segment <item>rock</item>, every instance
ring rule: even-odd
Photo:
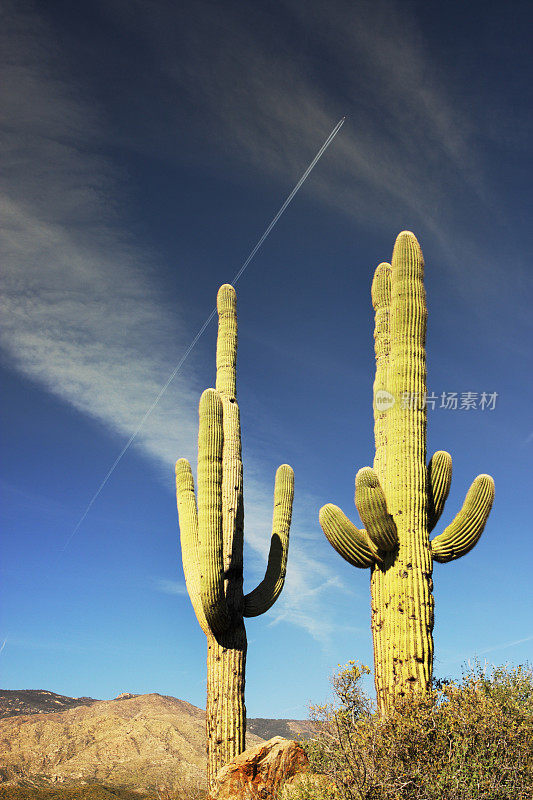
[[[296,742],[278,736],[248,749],[220,770],[215,781],[215,785],[209,796],[209,800],[273,800],[277,791],[285,781],[289,781],[299,773],[307,769],[308,760],[301,746]]]

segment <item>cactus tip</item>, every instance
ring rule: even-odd
[[[374,309],[377,310],[382,307],[390,305],[391,287],[391,263],[383,262],[378,265],[375,271],[371,289],[371,296]]]
[[[288,471],[289,473],[293,473],[293,470],[291,466],[287,464],[283,464],[278,467],[278,471],[284,470],[282,471]]]
[[[380,485],[379,480],[375,472],[372,468],[367,466],[362,468],[357,472],[355,480],[357,486],[365,486],[370,488],[374,488]]]
[[[208,399],[219,395],[216,389],[212,387],[209,388],[205,389],[202,393],[201,398],[203,398]]]
[[[332,505],[333,504],[329,503],[321,507],[319,511],[319,524],[320,522],[321,526],[328,516],[329,516]]]
[[[401,248],[410,246],[415,248],[421,254],[421,250],[420,245],[417,238],[413,232],[408,230],[404,230],[398,234],[395,243],[394,248],[394,252]]]
[[[200,410],[204,409],[208,409],[217,410],[220,406],[220,411],[222,408],[222,403],[219,392],[213,388],[207,388],[202,394],[200,398],[199,407]]]
[[[494,480],[491,475],[485,474],[481,474],[476,477],[475,482],[483,483],[487,490],[494,496],[495,490],[495,485]]]
[[[413,277],[415,275],[421,280],[423,276],[424,259],[420,245],[415,235],[410,231],[404,229],[397,237],[394,246],[392,260],[393,269],[398,269],[402,263],[405,268],[408,264],[412,265],[408,269],[409,272],[414,269]]]
[[[411,238],[416,238],[415,234],[411,231],[407,230],[404,230],[399,233],[397,237],[397,242],[400,238],[407,237]]]
[[[176,461],[175,467],[175,471],[176,475],[184,470],[184,469],[189,467],[189,463],[187,459],[183,458],[181,458]]]
[[[231,307],[235,308],[236,304],[236,292],[233,286],[229,284],[224,284],[218,289],[217,300],[217,307],[219,312],[223,310]]]

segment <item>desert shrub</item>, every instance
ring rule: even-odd
[[[183,790],[164,787],[151,790],[138,790],[92,784],[87,786],[29,787],[0,787],[0,800],[206,800],[206,791],[200,787],[191,787]]]
[[[153,795],[131,790],[94,784],[89,786],[73,787],[0,787],[0,800],[153,800]]]
[[[203,785],[198,785],[194,787],[189,785],[185,788],[172,788],[165,786],[159,788],[156,792],[157,800],[207,800],[207,793]]]
[[[332,680],[336,704],[311,708],[317,735],[304,745],[309,758],[312,772],[327,779],[321,786],[303,783],[289,795],[296,800],[472,800],[528,800],[533,797],[533,671],[528,667],[486,669],[477,663],[465,670],[462,679],[456,682],[441,681],[427,694],[415,694],[401,700],[387,718],[380,718],[359,685],[362,675],[371,671],[366,667],[350,662]]]

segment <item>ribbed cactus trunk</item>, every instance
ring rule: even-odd
[[[462,509],[445,531],[430,542],[429,535],[441,515],[451,482],[451,458],[445,451],[437,451],[426,467],[426,380],[425,341],[427,313],[423,280],[424,263],[418,242],[412,233],[404,232],[397,237],[391,264],[381,263],[376,270],[372,287],[372,298],[375,311],[375,332],[376,374],[374,386],[375,442],[374,468],[363,468],[356,475],[355,503],[366,529],[358,530],[336,505],[328,504],[320,510],[320,520],[326,536],[335,549],[354,566],[371,569],[371,621],[374,647],[375,679],[378,707],[384,715],[397,698],[413,691],[426,691],[431,683],[433,656],[432,561],[447,562],[464,555],[476,544],[483,530],[494,496],[494,485],[491,476],[479,475],[469,491]]]
[[[294,486],[293,471],[287,464],[276,470],[273,523],[270,551],[265,578],[249,595],[243,596],[243,540],[244,536],[243,473],[239,408],[236,399],[237,317],[235,290],[226,284],[219,291],[217,301],[219,320],[216,363],[217,367],[216,389],[207,389],[201,397],[199,410],[198,483],[198,507],[196,503],[192,473],[188,461],[181,459],[176,463],[176,484],[184,574],[191,601],[200,625],[208,638],[206,719],[208,787],[212,788],[217,771],[245,749],[246,715],[244,690],[247,642],[243,617],[261,615],[274,603],[282,589],[285,577]]]
[[[388,555],[385,569],[377,564],[372,567],[372,629],[374,642],[376,687],[379,687],[379,706],[384,709],[390,696],[404,694],[406,686],[427,689],[431,679],[433,646],[432,635],[433,623],[432,564],[427,521],[426,451],[426,408],[420,400],[426,396],[425,340],[427,313],[424,288],[422,255],[414,237],[399,237],[391,265],[380,265],[373,288],[373,299],[376,311],[376,382],[379,373],[381,387],[400,400],[385,412],[375,409],[376,449],[374,468],[387,498],[387,506],[396,526],[398,545]]]
[[[218,302],[219,324],[216,358],[216,389],[222,402],[223,419],[222,432],[222,460],[223,468],[221,482],[222,522],[222,554],[224,569],[224,592],[231,619],[227,629],[216,635],[210,632],[207,637],[207,691],[206,720],[208,779],[211,783],[220,768],[245,749],[246,724],[245,691],[245,675],[247,640],[243,617],[243,473],[239,408],[236,401],[237,318],[233,291],[220,292]]]
[[[220,637],[208,635],[207,672],[207,703],[206,708],[207,766],[208,780],[210,784],[220,769],[245,749],[246,721],[245,692],[245,672],[247,643],[245,627],[242,619],[240,624]]]

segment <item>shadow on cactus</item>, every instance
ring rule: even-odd
[[[376,372],[374,386],[375,451],[374,466],[360,469],[355,478],[355,503],[365,529],[359,530],[336,505],[327,504],[320,511],[320,522],[328,541],[353,566],[371,569],[371,608],[377,702],[381,713],[386,713],[395,699],[413,691],[427,691],[431,686],[433,655],[433,561],[445,563],[463,556],[475,546],[484,528],[494,497],[494,483],[489,475],[478,475],[469,490],[463,506],[451,524],[430,542],[429,536],[439,519],[449,492],[452,473],[451,455],[443,451],[436,452],[426,465],[426,366],[425,343],[427,313],[423,280],[424,262],[418,241],[411,232],[404,231],[396,239],[391,264],[382,263],[377,267],[372,284],[372,299],[375,312],[375,340]]]
[[[245,749],[246,716],[244,695],[247,640],[243,618],[263,614],[272,606],[282,590],[285,578],[294,487],[293,469],[285,464],[278,468],[275,481],[273,522],[270,551],[264,579],[251,593],[243,595],[243,545],[244,523],[243,498],[243,474],[239,407],[236,398],[237,319],[235,289],[229,285],[223,285],[218,292],[217,303],[219,319],[216,361],[216,388],[203,391],[199,406],[198,471],[198,504],[195,495],[194,482],[189,461],[181,458],[176,464],[176,485],[183,565],[187,589],[199,623],[207,638],[207,706],[206,713],[208,785],[211,786],[218,770]]]

